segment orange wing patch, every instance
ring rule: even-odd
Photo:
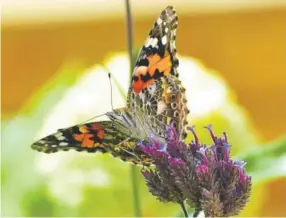
[[[148,66],[140,66],[136,68],[135,75],[133,78],[133,90],[137,93],[139,93],[142,89],[146,88],[150,85],[157,79],[163,76],[170,76],[171,74],[171,69],[172,65],[171,58],[168,52],[166,50],[165,53],[163,57],[162,57],[158,54],[151,55],[147,57],[148,62]]]
[[[103,147],[102,140],[103,142],[104,132],[102,125],[94,124],[93,125],[89,127],[90,126],[83,125],[79,127],[79,131],[82,133],[75,133],[73,134],[73,138],[77,141],[81,142],[81,146],[84,147],[88,148],[97,147]]]
[[[162,73],[166,76],[169,76],[170,74],[171,67],[172,65],[171,60],[171,56],[170,58],[169,52],[165,51],[163,58],[161,57],[159,56],[161,55],[155,54],[154,55],[147,57],[147,58],[149,62],[149,73],[151,77],[154,77],[157,68],[160,71],[158,72],[164,72]]]
[[[80,134],[73,134],[74,139],[80,142],[81,142],[81,146],[84,147],[90,148],[94,147],[95,143],[93,139],[92,141],[93,135],[91,134],[84,133]]]
[[[102,130],[98,130],[97,137],[102,140],[104,136],[104,130],[100,129]]]

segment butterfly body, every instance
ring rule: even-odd
[[[185,127],[187,123],[187,116],[189,112],[186,103],[185,90],[177,76],[178,76],[177,67],[179,63],[176,53],[175,44],[177,21],[177,17],[174,8],[170,6],[163,11],[151,30],[147,39],[139,54],[133,74],[127,97],[127,107],[116,109],[105,114],[110,120],[82,124],[64,129],[60,129],[55,133],[39,140],[32,145],[32,148],[39,151],[49,153],[56,152],[61,150],[65,151],[73,149],[78,151],[97,152],[109,153],[123,160],[137,164],[150,165],[151,159],[138,147],[138,141],[148,141],[151,137],[163,144],[165,143],[165,133],[166,127],[172,123],[180,134],[181,140],[186,136]]]

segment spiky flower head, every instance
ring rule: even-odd
[[[179,136],[172,124],[166,131],[166,145],[162,145],[152,138],[147,145],[142,145],[141,149],[152,158],[153,167],[143,168],[142,173],[145,178],[149,191],[161,201],[179,203],[181,206],[185,202],[197,212],[203,210],[206,216],[212,217],[219,216],[232,216],[237,214],[242,210],[249,198],[251,187],[251,177],[246,175],[244,168],[246,163],[242,161],[235,161],[230,158],[230,146],[225,132],[222,137],[216,137],[210,125],[205,128],[209,131],[213,143],[210,147],[200,143],[193,126],[187,129],[192,132],[194,139],[189,145],[179,140]]]

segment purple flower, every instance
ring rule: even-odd
[[[214,217],[217,216],[232,216],[236,215],[242,210],[249,198],[251,187],[251,177],[246,175],[244,168],[246,163],[243,161],[235,161],[230,158],[230,147],[226,133],[223,133],[223,137],[217,137],[214,133],[211,125],[206,127],[210,133],[213,143],[210,147],[199,143],[199,139],[194,130],[194,126],[186,128],[193,134],[194,139],[191,143],[187,145],[182,141],[179,140],[179,135],[171,124],[166,131],[166,145],[162,145],[152,139],[150,143],[141,146],[141,149],[152,158],[153,166],[143,169],[142,173],[145,179],[150,192],[162,202],[172,202],[179,203],[184,208],[184,202],[187,202],[189,206],[195,209],[196,213],[203,210],[206,216]]]

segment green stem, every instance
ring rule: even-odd
[[[131,168],[131,175],[132,183],[133,195],[134,205],[134,209],[135,217],[141,217],[140,202],[139,193],[139,189],[138,185],[139,181],[137,174],[136,166],[132,165]]]
[[[200,210],[195,210],[194,215],[193,213],[193,218],[199,217],[198,216],[200,212]]]
[[[129,0],[125,0],[126,11],[127,37],[127,42],[128,52],[130,64],[130,76],[132,73],[132,69],[134,65],[133,62],[133,58],[132,54],[133,48],[133,42],[132,23],[132,19],[131,15],[130,4]],[[136,168],[133,164],[131,167],[131,172],[132,186],[133,192],[134,210],[136,218],[141,216],[140,204],[140,200],[138,188],[138,182],[139,182],[136,171]]]
[[[133,49],[133,35],[132,20],[130,6],[129,0],[125,0],[126,6],[126,21],[127,28],[126,26],[127,32],[127,45],[129,58],[130,64],[130,75],[132,74],[133,62],[133,57],[132,53]]]
[[[185,206],[184,202],[181,202],[180,205],[184,214],[185,217],[188,217],[188,213]]]

